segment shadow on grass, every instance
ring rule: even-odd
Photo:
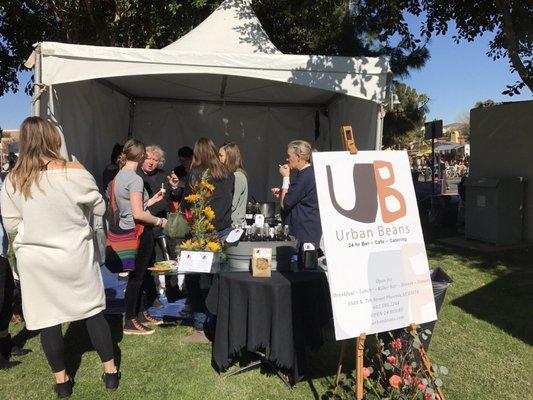
[[[25,328],[27,327],[23,327],[13,338],[13,345],[18,347],[22,349],[25,345],[28,340],[39,335],[40,331],[36,330],[30,331]]]
[[[531,271],[515,271],[498,278],[492,282],[476,290],[454,300],[452,304],[459,307],[479,319],[487,321],[526,343],[533,346],[533,325],[531,317],[531,304],[533,300],[533,275]]]
[[[74,378],[80,366],[83,354],[90,351],[94,351],[86,326],[85,321],[75,321],[70,324],[64,336],[65,346],[67,373]],[[121,351],[118,344],[122,339],[123,335],[123,324],[121,315],[104,315],[110,327],[113,342],[115,363],[118,369],[120,369],[121,357]]]
[[[492,274],[497,278],[485,285],[452,301],[451,303],[479,319],[487,321],[528,344],[533,344],[533,323],[531,317],[530,306],[533,302],[533,250],[529,248],[488,254],[431,243],[428,247],[428,255],[433,263],[438,265],[448,263],[450,255],[454,257],[454,262],[466,268],[474,269]]]

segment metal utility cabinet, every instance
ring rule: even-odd
[[[525,179],[521,177],[510,177],[506,178],[467,178],[466,183],[466,205],[465,234],[467,239],[474,239],[500,245],[512,245],[522,243],[523,231],[523,220]]]

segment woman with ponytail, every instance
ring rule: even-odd
[[[158,325],[162,322],[155,319],[147,312],[147,307],[150,302],[143,297],[144,288],[154,285],[153,278],[147,269],[152,259],[154,248],[154,240],[153,227],[164,227],[167,219],[154,216],[145,209],[162,200],[165,194],[161,191],[157,192],[153,197],[149,199],[142,179],[136,172],[146,153],[145,144],[135,139],[129,139],[124,145],[122,152],[118,158],[120,170],[108,188],[108,197],[115,200],[118,213],[118,226],[110,228],[111,233],[117,235],[124,235],[134,232],[141,232],[139,238],[139,246],[136,253],[133,270],[129,272],[125,296],[125,311],[124,334],[147,335],[154,333],[154,330],[145,325]]]

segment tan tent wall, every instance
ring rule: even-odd
[[[471,145],[470,176],[474,178],[487,177],[508,177],[521,176],[527,178],[525,202],[524,241],[533,242],[533,101],[524,101],[503,104],[491,107],[472,109],[470,113]]]

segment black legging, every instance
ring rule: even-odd
[[[154,252],[154,237],[152,227],[145,227],[143,232],[140,237],[140,243],[135,262],[135,269],[129,273],[125,296],[125,319],[136,319],[140,311],[145,311],[153,302],[157,296],[154,279],[147,269],[152,261],[152,257]]]
[[[112,338],[109,326],[101,311],[100,313],[86,319],[85,320],[90,339],[102,362],[110,361],[114,358],[113,351],[113,345]],[[40,335],[43,349],[49,364],[53,372],[56,373],[66,369],[65,358],[64,340],[61,329],[61,324],[42,329]]]
[[[7,330],[12,316],[13,308],[14,281],[11,269],[8,260],[4,257],[0,256],[0,332]]]

